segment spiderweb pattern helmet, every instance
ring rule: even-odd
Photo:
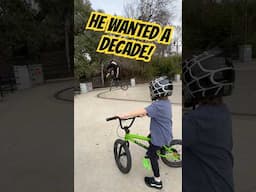
[[[212,50],[193,57],[192,59],[184,61],[182,66],[183,70],[183,82],[184,106],[189,107],[198,103],[199,100],[205,98],[213,98],[221,96],[229,96],[232,92],[234,81],[234,69],[231,61],[228,60],[223,57],[216,57],[221,53],[220,50]]]
[[[151,81],[149,86],[151,98],[153,100],[155,100],[161,97],[170,96],[172,95],[173,85],[171,80],[169,80],[167,76],[163,76],[161,77],[154,79],[156,80]]]

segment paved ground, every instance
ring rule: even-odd
[[[45,84],[34,88],[21,91],[17,91],[12,94],[5,96],[0,103],[0,157],[1,161],[0,168],[0,187],[1,191],[10,192],[28,192],[32,191],[37,192],[69,192],[73,190],[72,182],[73,178],[73,103],[60,101],[54,98],[54,94],[58,91],[73,85],[73,81],[69,82],[61,82]]]
[[[148,94],[148,86],[146,84],[127,89],[129,91],[116,90],[108,93],[106,89],[97,90],[86,94],[76,95],[74,106],[75,112],[74,116],[75,126],[75,192],[83,192],[87,191],[102,192],[110,191],[111,192],[139,192],[156,191],[146,187],[143,180],[144,176],[153,174],[142,167],[142,159],[145,153],[144,149],[137,147],[139,146],[131,145],[132,163],[132,168],[129,174],[125,175],[120,172],[116,166],[113,156],[113,143],[118,137],[116,132],[117,122],[106,122],[104,118],[146,106],[150,104]],[[181,183],[182,179],[181,168],[169,168],[161,162],[160,167],[164,188],[162,191],[169,192],[181,192]],[[174,138],[181,138],[181,104],[173,104],[173,111],[174,133]],[[149,126],[149,118],[145,118],[137,119],[131,132],[147,135]],[[178,97],[181,84],[177,84],[174,88],[174,94],[173,99],[175,103],[180,103],[182,99]],[[142,100],[141,102],[127,101],[97,98],[97,95],[103,92],[100,96],[107,98],[136,99]],[[119,135],[124,135],[120,130]]]
[[[256,61],[254,60],[253,62],[248,64],[239,62],[235,62],[236,76],[234,91],[232,95],[225,100],[230,108],[230,109],[233,114],[233,139],[234,145],[233,149],[234,157],[234,174],[235,186],[236,192],[255,192],[256,190],[255,177],[256,179],[256,155],[254,151],[256,130],[256,86],[255,82],[256,66]]]
[[[114,99],[127,101],[128,100],[132,101],[145,102],[151,102],[150,95],[149,91],[148,84],[139,84],[135,86],[137,87],[131,89],[127,91],[118,90],[116,91],[111,91],[111,93],[108,89],[98,94],[98,97],[106,99]],[[181,94],[181,82],[177,83],[174,83],[174,90],[172,95],[170,98],[173,104],[178,104],[180,105],[182,101],[180,100],[182,99]]]
[[[123,175],[116,167],[113,158],[113,143],[116,138],[116,122],[105,122],[106,117],[149,104],[148,100],[141,96],[147,94],[147,88],[143,89],[139,85],[135,88],[130,88],[128,92],[114,91],[109,94],[103,93],[100,97],[114,97],[116,93],[124,99],[134,96],[129,91],[136,91],[142,102],[134,102],[97,98],[98,94],[107,90],[99,90],[83,95],[75,96],[75,118],[73,114],[74,107],[73,103],[55,100],[54,95],[57,91],[73,86],[73,82],[52,83],[22,91],[18,91],[5,97],[0,103],[0,158],[2,163],[0,175],[0,188],[9,188],[4,192],[25,192],[29,191],[44,192],[61,192],[70,191],[74,188],[69,181],[73,181],[73,158],[72,154],[73,146],[73,116],[75,120],[75,192],[83,192],[92,191],[96,192],[143,191],[153,191],[144,187],[143,176],[150,174],[141,166],[141,160],[144,155],[144,150],[132,145],[133,168],[128,175]],[[256,88],[255,84],[256,62],[252,65],[237,67],[237,79],[233,96],[226,100],[233,114],[234,165],[235,187],[237,192],[256,192],[255,182],[256,174],[255,168],[256,156],[254,151],[256,130]],[[170,168],[161,163],[161,168],[165,187],[164,192],[181,191],[181,169]],[[181,106],[174,104],[174,136],[181,139]],[[146,117],[137,121],[133,131],[147,135],[149,121]],[[174,91],[173,102],[180,102]],[[72,98],[71,92],[65,92],[64,96]],[[173,88],[178,90],[179,85]]]

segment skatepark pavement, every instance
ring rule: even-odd
[[[105,192],[109,191],[114,192],[129,192],[156,191],[149,188],[144,184],[144,176],[152,176],[152,172],[144,169],[142,165],[142,160],[145,154],[145,150],[137,145],[130,144],[132,160],[132,169],[127,175],[120,172],[115,163],[113,152],[113,145],[115,140],[120,136],[125,134],[119,129],[117,135],[117,121],[106,122],[105,118],[118,114],[127,112],[138,108],[145,107],[150,104],[148,88],[148,84],[142,84],[135,87],[130,87],[127,91],[119,90],[108,91],[108,88],[96,90],[88,93],[75,96],[74,104],[75,138],[75,192],[89,191],[100,192]],[[159,159],[160,167],[160,172],[164,187],[161,191],[170,192],[181,192],[182,178],[181,168],[171,168],[163,164]],[[174,138],[181,138],[181,103],[181,84],[176,84],[174,88],[173,99],[176,104],[172,105],[173,111],[173,130]],[[149,131],[149,124],[150,120],[147,116],[143,118],[137,118],[130,132],[144,135],[148,135]],[[170,100],[173,100],[171,95]]]
[[[73,190],[72,182],[73,180],[73,119],[73,103],[61,101],[54,98],[54,94],[59,90],[65,89],[67,87],[73,86],[73,81],[59,82],[46,84],[20,91],[16,91],[12,94],[6,95],[0,103],[0,121],[1,125],[0,134],[0,156],[2,164],[0,175],[1,179],[0,181],[1,191],[10,192],[26,192],[30,191],[41,192],[54,192],[59,191],[64,192]]]

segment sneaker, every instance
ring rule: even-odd
[[[163,185],[162,186],[162,181],[159,182],[155,181],[154,177],[145,177],[144,180],[146,185],[150,187],[158,189],[162,189]]]

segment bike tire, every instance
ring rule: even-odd
[[[112,79],[110,82],[109,92],[110,91],[111,91],[113,87],[114,83]]]
[[[128,84],[124,82],[121,82],[120,85],[121,89],[124,90],[128,90]]]
[[[125,140],[117,139],[114,144],[114,155],[116,164],[120,171],[125,174],[129,173],[130,169],[131,171],[132,161],[130,151],[128,146]],[[125,158],[126,163],[125,164],[122,162]]]
[[[182,166],[182,140],[181,140],[175,139],[177,140],[172,140],[169,146],[170,147],[175,146],[173,145],[177,145],[179,146],[180,144],[181,150],[179,154],[180,159],[178,160],[173,160],[166,157],[161,157],[161,159],[163,162],[165,164],[170,167],[175,167],[177,168]],[[164,154],[166,155],[168,153],[165,149]]]

